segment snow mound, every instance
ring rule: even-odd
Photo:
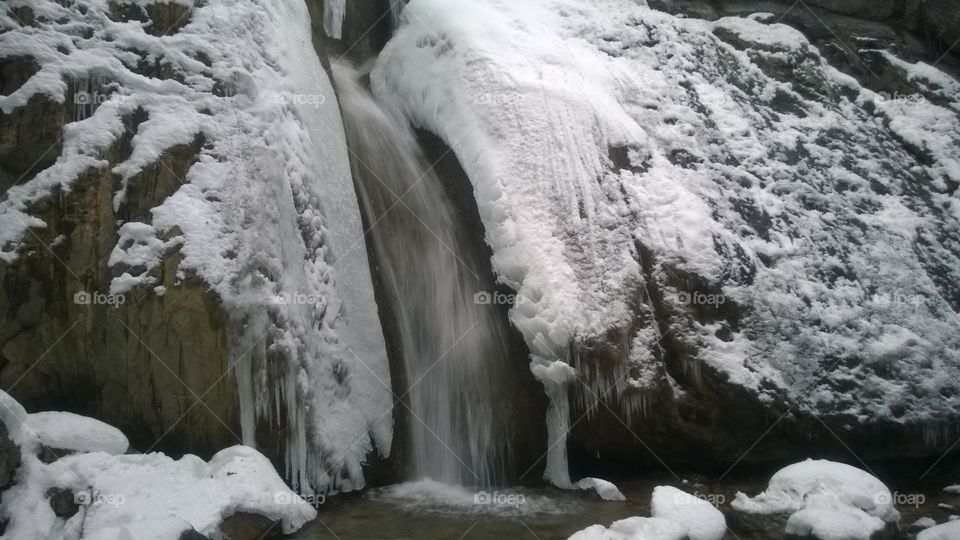
[[[37,436],[41,444],[49,448],[82,452],[103,452],[114,455],[125,453],[130,445],[126,437],[119,429],[95,419],[67,412],[40,412],[27,415],[25,426]]]
[[[960,485],[951,485],[944,488],[943,491],[947,493],[958,495],[960,495]]]
[[[609,528],[599,525],[594,525],[577,532],[568,538],[568,540],[685,540],[689,539],[686,527],[676,521],[660,518],[633,517],[613,522]]]
[[[316,510],[286,486],[266,457],[250,447],[236,446],[218,452],[208,463],[191,454],[175,460],[161,453],[141,455],[114,455],[98,452],[70,455],[46,465],[32,456],[25,456],[24,470],[17,482],[4,496],[2,510],[10,519],[8,539],[61,537],[82,522],[85,538],[138,538],[162,540],[173,540],[190,527],[206,535],[214,534],[224,519],[238,512],[255,513],[280,522],[285,533],[293,532],[316,516]],[[54,515],[45,495],[52,488],[70,489],[82,510],[66,521]]]
[[[13,434],[20,423],[23,432],[20,438],[29,442],[21,447],[21,463],[14,484],[4,491],[0,505],[0,517],[7,519],[3,538],[11,540],[35,540],[45,538],[77,539],[81,537],[102,540],[175,540],[185,531],[192,529],[209,536],[215,536],[223,519],[240,512],[258,514],[282,523],[283,532],[291,533],[316,516],[316,510],[287,487],[267,458],[254,449],[238,445],[219,451],[207,462],[190,454],[176,460],[161,453],[130,455],[114,455],[127,450],[127,439],[113,427],[92,419],[64,412],[26,414],[17,401],[0,390],[0,417]],[[77,513],[66,519],[55,515],[50,502],[51,490],[67,490],[79,508]],[[33,452],[38,442],[57,448],[73,449],[85,452],[62,457],[48,464],[41,461]]]
[[[653,517],[672,520],[683,525],[687,528],[690,540],[719,540],[723,537],[727,530],[725,518],[721,512],[707,501],[672,486],[657,486],[654,490],[651,503],[651,513]]]
[[[175,460],[160,453],[143,455],[113,456],[100,453],[64,457],[58,472],[74,476],[71,483],[79,488],[85,487],[92,502],[87,508],[84,524],[85,529],[92,530],[129,527],[142,522],[156,522],[175,515],[203,534],[212,534],[224,519],[238,512],[256,513],[271,519],[282,521],[284,532],[293,532],[316,516],[316,510],[288,488],[266,457],[249,447],[236,446],[220,451],[207,463],[192,455]]]
[[[883,529],[887,523],[895,523],[899,518],[899,512],[894,508],[892,493],[881,481],[864,471],[845,464],[823,460],[808,460],[785,467],[773,475],[765,491],[751,499],[739,491],[731,505],[735,511],[753,514],[788,514],[786,533],[801,535],[809,534],[825,540],[867,539],[874,533]]]
[[[587,477],[578,481],[576,487],[583,490],[594,490],[603,500],[612,501],[626,501],[625,497],[614,483],[598,478]]]
[[[917,534],[916,540],[955,540],[960,538],[960,520],[955,520],[926,529]]]

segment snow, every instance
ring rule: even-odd
[[[21,448],[21,466],[17,469],[14,484],[4,491],[0,505],[0,517],[8,519],[3,537],[10,540],[35,540],[39,538],[96,539],[134,538],[148,540],[177,540],[181,533],[192,528],[206,535],[215,535],[223,519],[240,512],[254,513],[281,522],[283,532],[291,533],[316,517],[316,510],[288,488],[266,457],[250,447],[234,446],[217,452],[208,462],[189,454],[177,460],[160,453],[121,455],[128,447],[126,437],[115,428],[94,419],[66,412],[43,412],[27,414],[13,398],[0,390],[0,417]],[[48,499],[52,488],[69,490],[80,507],[76,514],[65,519],[55,515]],[[78,451],[45,464],[37,457],[38,443],[54,448]]]
[[[22,28],[9,17],[0,18],[0,56],[31,55],[41,70],[9,96],[0,96],[0,109],[7,114],[40,93],[61,104],[75,92],[88,92],[90,99],[73,107],[73,120],[63,129],[63,152],[53,165],[7,192],[0,204],[0,260],[15,261],[28,228],[47,226],[27,210],[57,190],[68,194],[79,176],[94,169],[116,175],[120,182],[113,198],[113,209],[123,209],[132,182],[173,148],[198,144],[199,154],[176,188],[139,222],[118,222],[117,239],[108,261],[114,276],[110,292],[168,292],[157,283],[161,262],[180,256],[176,282],[197,275],[221,300],[230,317],[228,365],[233,365],[239,386],[244,441],[252,445],[257,424],[288,421],[286,473],[304,493],[355,489],[364,486],[362,466],[371,452],[388,455],[392,438],[391,394],[389,372],[338,107],[333,89],[313,48],[309,14],[303,1],[219,0],[180,3],[191,8],[188,24],[171,36],[151,36],[139,22],[111,21],[107,2],[82,0],[64,5],[48,0],[28,1],[38,18],[32,27]],[[130,137],[130,152],[112,164],[104,158],[123,136]],[[161,78],[136,66],[141,62],[161,66],[170,76]],[[147,118],[129,130],[124,124],[140,110]],[[327,7],[342,12],[345,2],[330,0]],[[305,302],[276,303],[277,298],[306,298]],[[268,369],[267,357],[279,364]]]
[[[944,488],[943,491],[947,493],[958,495],[960,495],[960,485],[951,485]]]
[[[24,455],[25,462],[15,485],[3,496],[3,512],[11,518],[7,539],[61,537],[56,534],[81,523],[85,537],[108,538],[124,532],[143,539],[172,540],[191,527],[204,534],[213,534],[224,519],[238,512],[256,513],[281,522],[284,532],[293,532],[316,516],[316,511],[286,486],[265,457],[251,448],[236,446],[218,452],[208,463],[191,454],[175,460],[160,453],[116,456],[102,452],[83,453],[64,457],[50,464],[43,464],[33,455]],[[66,521],[53,515],[44,493],[52,487],[72,489],[74,500],[84,505],[82,511]]]
[[[920,517],[911,525],[911,529],[925,529],[933,527],[937,525],[936,521],[929,517]]]
[[[98,420],[67,412],[40,412],[27,415],[25,427],[35,434],[41,444],[49,448],[79,452],[102,452],[113,455],[124,454],[129,446],[129,442],[120,430]]]
[[[4,391],[0,390],[0,419],[6,427],[9,439],[22,447],[28,447],[35,441],[36,437],[29,429],[26,425],[28,414],[24,408],[17,401]]]
[[[651,513],[654,518],[668,519],[682,524],[687,528],[690,540],[719,540],[723,538],[727,530],[725,518],[722,513],[709,502],[679,489],[669,486],[657,486],[654,490],[651,503]]]
[[[576,487],[582,490],[594,490],[603,500],[612,501],[626,501],[625,497],[613,483],[602,479],[596,478],[588,477],[580,480],[576,483]]]
[[[528,299],[510,310],[511,320],[524,336],[534,365],[562,361],[592,384],[577,345],[648,325],[635,305],[647,290],[661,291],[673,340],[694,353],[691,379],[707,368],[765,401],[786,399],[796,411],[866,423],[883,420],[909,425],[939,420],[960,412],[960,393],[952,391],[960,377],[960,323],[953,284],[960,278],[960,250],[952,239],[960,230],[960,206],[949,188],[956,179],[960,124],[951,91],[918,82],[918,98],[907,103],[882,99],[830,66],[798,31],[758,20],[729,18],[714,22],[675,17],[627,0],[518,0],[509,2],[414,0],[404,7],[400,28],[377,59],[370,83],[379,100],[400,110],[412,124],[436,133],[450,146],[471,179],[498,279]],[[622,399],[650,378],[630,375],[656,371],[657,337],[629,342],[646,351],[621,355],[623,365],[592,366],[595,377]],[[693,292],[716,292],[744,313],[732,341],[720,340],[711,326],[697,321],[687,299]],[[930,66],[909,68],[914,81],[950,80]],[[574,384],[575,404],[595,401],[581,385]],[[689,274],[710,290],[679,290]],[[782,79],[771,65],[795,74]],[[877,295],[893,302],[870,302]],[[919,301],[896,302],[902,295]]]
[[[960,520],[955,520],[926,529],[917,534],[916,540],[954,540],[960,537]]]
[[[599,525],[594,525],[578,532],[569,537],[568,540],[684,540],[688,539],[686,527],[675,521],[660,518],[633,517],[613,522],[609,528]]]
[[[753,514],[789,514],[786,529],[787,534],[805,535],[811,534],[824,540],[842,540],[867,539],[874,533],[883,529],[886,523],[895,523],[899,518],[899,513],[894,507],[892,494],[884,484],[869,473],[845,464],[824,460],[808,460],[785,467],[774,474],[764,492],[751,498],[739,491],[730,506],[736,511]]]

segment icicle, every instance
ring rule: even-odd
[[[543,384],[550,402],[547,413],[548,441],[547,463],[544,478],[554,485],[564,489],[574,489],[569,476],[566,445],[570,422],[567,390],[569,383],[576,375],[576,371],[565,362],[558,360],[551,363],[535,357],[531,364],[531,370],[536,378]]]

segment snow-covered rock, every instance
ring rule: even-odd
[[[917,532],[933,527],[937,525],[936,521],[930,517],[924,516],[914,521],[910,526],[909,531],[912,532]]]
[[[0,15],[0,62],[6,77],[0,101],[3,162],[0,178],[0,271],[11,277],[0,290],[0,345],[9,361],[0,377],[21,399],[36,403],[66,402],[104,418],[142,441],[201,452],[219,449],[240,437],[249,445],[259,442],[288,461],[287,471],[302,489],[352,489],[364,485],[362,465],[373,452],[388,455],[392,438],[390,378],[337,100],[314,46],[311,21],[305,1],[217,0],[204,2],[12,0]],[[282,427],[269,432],[286,440],[254,441],[259,422]],[[98,392],[70,391],[88,385]],[[43,369],[31,369],[42,354]]]
[[[875,445],[861,425],[906,431],[960,416],[960,244],[960,211],[955,192],[960,173],[954,150],[960,143],[960,100],[933,79],[952,79],[932,67],[905,63],[917,92],[908,99],[886,99],[830,66],[802,34],[782,24],[766,24],[755,18],[726,18],[714,22],[670,16],[629,0],[518,0],[513,2],[414,0],[405,7],[400,29],[382,52],[370,77],[375,95],[448,143],[472,181],[498,278],[527,299],[510,312],[537,362],[563,361],[578,371],[576,409],[595,409],[602,395],[628,425],[613,443],[580,428],[577,444],[633,451],[631,431],[650,434],[645,440],[655,452],[707,447],[729,459],[740,457],[761,434],[772,451],[746,459],[795,455],[796,445],[787,443],[806,423],[794,420],[814,414],[833,426],[854,429],[846,442],[859,453],[899,452],[895,445]],[[944,437],[902,438],[913,452],[936,452]],[[673,423],[675,402],[702,412]],[[789,410],[779,430],[770,431],[770,417]]]
[[[67,412],[40,412],[27,415],[24,426],[37,437],[40,444],[52,449],[79,452],[102,452],[113,455],[126,453],[130,443],[120,430],[96,419]]]
[[[599,525],[594,525],[573,534],[567,540],[689,540],[686,527],[676,521],[653,517],[633,517],[613,522],[609,528]]]
[[[657,486],[654,490],[651,503],[651,513],[654,518],[661,518],[675,521],[686,527],[690,540],[721,540],[727,531],[726,522],[722,513],[709,502],[679,489],[669,486]]]
[[[580,480],[574,485],[581,490],[593,490],[601,499],[609,501],[626,501],[625,497],[614,483],[598,478],[587,477]]]
[[[823,540],[865,540],[899,519],[899,512],[895,509],[891,492],[883,483],[869,473],[848,465],[824,460],[808,460],[785,467],[774,474],[765,490],[753,498],[738,492],[731,505],[736,512],[749,516],[746,520],[781,522],[785,521],[785,532],[792,535],[809,536]]]
[[[127,450],[126,438],[113,427],[91,418],[60,412],[26,414],[15,400],[0,390],[0,403],[9,412],[0,417],[8,431],[16,432],[16,422],[22,422],[19,439],[21,463],[13,485],[3,492],[0,502],[0,515],[6,522],[4,538],[18,540],[95,538],[102,540],[114,539],[177,540],[183,532],[193,530],[208,536],[216,535],[224,521],[236,514],[253,514],[280,523],[284,532],[293,532],[315,517],[317,511],[286,485],[267,458],[252,448],[237,445],[220,451],[207,462],[194,455],[173,459],[161,453],[116,455]],[[35,453],[41,444],[79,452],[45,463]],[[73,510],[66,514],[58,512],[52,498],[56,492],[72,498]]]
[[[917,534],[916,539],[919,540],[955,540],[960,537],[960,520],[952,521],[926,529]]]

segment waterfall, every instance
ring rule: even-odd
[[[349,66],[334,65],[333,74],[342,111],[361,208],[368,223],[368,236],[387,300],[380,308],[388,307],[396,324],[407,381],[407,392],[397,396],[398,406],[409,410],[411,464],[416,476],[459,485],[485,486],[504,482],[510,459],[509,434],[509,394],[507,328],[483,295],[484,285],[475,269],[490,262],[471,260],[464,228],[440,179],[423,156],[414,131],[400,116],[383,108],[360,82],[361,75]]]

